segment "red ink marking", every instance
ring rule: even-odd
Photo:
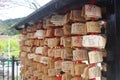
[[[96,3],[96,0],[90,0],[90,4],[92,4],[92,5]]]
[[[71,12],[70,11],[70,9],[68,8],[64,8],[64,11],[67,13]]]
[[[96,80],[96,78],[92,78],[94,79],[90,79],[92,80]]]

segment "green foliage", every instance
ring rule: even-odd
[[[15,56],[17,59],[19,57],[19,53],[20,51],[19,47],[19,43],[16,38],[12,37],[11,39],[10,37],[10,57]],[[4,38],[0,39],[0,53],[4,52],[7,56],[8,54],[8,46],[9,38]]]
[[[4,21],[0,20],[0,34],[2,34],[7,35],[5,34],[10,35],[14,35],[19,34],[19,31],[15,30],[15,28],[11,28],[11,27],[22,19],[23,18],[19,18],[15,19],[9,19]],[[12,56],[16,56],[14,57],[18,58],[20,50],[19,49],[19,42],[15,39],[17,38],[11,37],[10,40],[10,58]],[[0,53],[4,52],[7,56],[8,54],[8,44],[9,38],[0,38]],[[19,37],[19,35],[15,36],[18,37]]]
[[[15,29],[16,28],[11,28],[11,27],[22,19],[23,18],[19,18],[15,19],[9,19],[4,21],[0,20],[0,33],[5,34],[11,35],[15,35],[19,33],[20,32]]]

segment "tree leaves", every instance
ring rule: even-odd
[[[13,38],[10,38],[10,57],[15,56],[17,58],[18,58],[20,49],[19,48],[19,41],[18,43],[17,38],[11,37]],[[6,55],[9,55],[8,52],[8,43],[9,41],[8,40],[9,38],[0,38],[0,53],[4,52]]]

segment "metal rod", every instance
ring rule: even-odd
[[[18,61],[16,61],[17,69],[16,74],[17,72],[17,79],[15,80],[18,80],[18,64],[19,66]]]
[[[9,60],[8,63],[8,73],[7,71],[8,75],[7,80],[9,80]]]
[[[14,56],[12,56],[12,80],[14,80],[14,60],[15,62]]]
[[[4,80],[4,59],[3,61],[3,80]]]
[[[8,42],[8,50],[9,60],[10,58],[10,49],[11,45],[10,47],[11,40],[10,42],[10,37],[9,35]]]

